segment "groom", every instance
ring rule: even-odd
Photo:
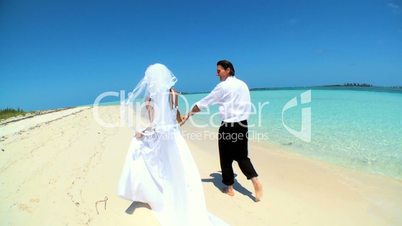
[[[262,186],[257,177],[258,175],[248,157],[248,131],[247,120],[251,110],[250,92],[247,85],[242,81],[235,77],[235,70],[231,62],[226,60],[222,60],[217,63],[217,76],[219,76],[221,82],[205,97],[196,103],[192,109],[184,118],[185,121],[192,115],[211,105],[218,104],[222,120],[219,130],[218,142],[219,150],[220,162],[222,173],[222,181],[227,187],[222,191],[230,196],[234,196],[234,174],[232,166],[233,161],[237,161],[241,170],[246,177],[252,181],[255,191],[255,195],[256,201],[260,201],[262,194]]]

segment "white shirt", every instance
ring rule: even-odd
[[[251,109],[250,93],[247,85],[242,81],[233,76],[229,76],[226,80],[221,82],[205,97],[195,104],[201,109],[206,108],[211,105],[217,104],[220,105],[219,109],[222,121],[227,122],[239,122],[248,119]]]

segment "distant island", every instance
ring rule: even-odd
[[[324,87],[373,87],[373,85],[372,84],[360,83],[346,83],[342,85],[339,84],[335,85],[327,85]]]

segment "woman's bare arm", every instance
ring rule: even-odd
[[[179,93],[173,88],[171,88],[170,93],[171,106],[172,108],[176,108],[178,107],[178,97]],[[180,125],[183,121],[183,117],[182,117],[180,112],[177,108],[176,118],[176,120]]]

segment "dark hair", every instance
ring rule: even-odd
[[[228,68],[230,68],[230,75],[233,76],[235,75],[235,70],[232,63],[230,61],[226,60],[221,60],[217,62],[217,66],[218,65],[222,66],[225,70]]]

